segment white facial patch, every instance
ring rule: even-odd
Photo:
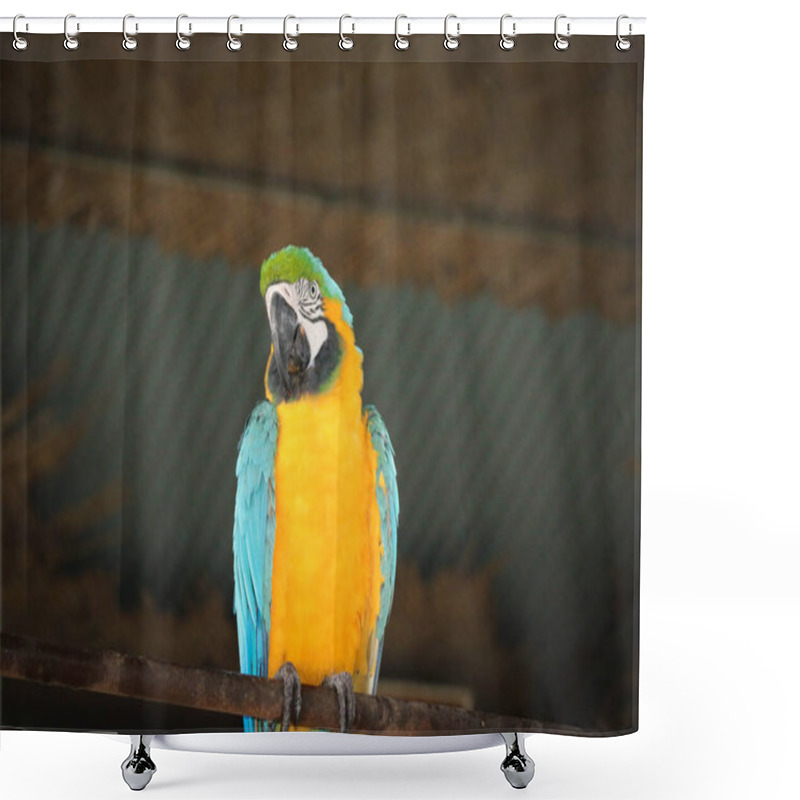
[[[272,325],[271,310],[271,302],[273,297],[277,294],[281,295],[293,309],[297,312],[297,302],[293,297],[293,293],[291,287],[288,283],[277,283],[268,287],[265,296],[265,302],[266,308],[270,322]]]
[[[327,339],[328,335],[327,327],[324,320],[319,320],[312,322],[304,318],[300,315],[301,324],[305,333],[310,347],[311,357],[309,367],[314,365],[316,356]]]

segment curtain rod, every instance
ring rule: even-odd
[[[408,36],[431,34],[443,35],[446,29],[453,35],[500,34],[501,17],[460,17],[448,14],[447,24],[444,17],[357,17],[346,15],[342,17],[308,17],[291,15],[287,17],[231,17],[231,32],[236,36],[256,34],[326,34],[341,35],[378,34]],[[588,35],[631,36],[644,34],[645,18],[623,16],[619,23],[616,17],[600,18],[560,16],[556,17],[519,17],[504,14],[503,29],[507,35],[554,34],[556,27],[562,36]],[[17,17],[16,33],[21,36],[28,34],[64,34],[66,24],[68,35],[123,32],[123,17],[86,17],[71,15],[67,17],[26,17],[21,15]],[[180,19],[173,17],[139,17],[127,15],[125,29],[128,36],[157,33],[176,33],[179,23],[181,35],[206,34],[225,34],[229,32],[229,17],[200,17],[181,15]],[[0,17],[0,32],[11,33],[14,29],[14,17]]]

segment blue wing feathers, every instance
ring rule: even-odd
[[[236,467],[237,486],[234,513],[233,546],[234,562],[234,612],[236,616],[241,673],[267,677],[272,569],[276,522],[274,465],[278,434],[278,423],[275,408],[269,401],[263,401],[256,406],[249,418],[239,443],[239,452]],[[267,730],[266,723],[246,717],[244,721],[245,730]]]
[[[397,537],[399,514],[399,501],[394,451],[384,422],[374,406],[368,405],[364,407],[367,415],[367,424],[373,447],[377,455],[376,482],[376,495],[380,516],[382,550],[380,567],[383,580],[380,593],[380,607],[376,625],[376,632],[378,643],[378,655],[375,676],[376,684],[380,666],[384,635],[393,599],[396,567]]]

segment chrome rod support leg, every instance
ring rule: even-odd
[[[535,767],[534,762],[526,752],[524,745],[524,735],[516,733],[501,733],[506,747],[506,756],[501,765],[501,769],[510,785],[518,790],[526,787],[534,777]]]
[[[147,786],[156,770],[156,766],[150,755],[150,745],[154,735],[130,735],[131,743],[130,755],[124,760],[121,766],[123,779],[132,790],[139,791]]]

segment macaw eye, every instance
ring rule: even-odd
[[[310,286],[309,293],[312,300],[316,300],[319,294],[319,289],[317,284],[315,280]]]

